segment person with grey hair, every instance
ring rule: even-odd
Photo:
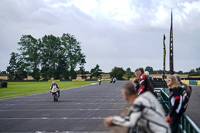
[[[104,124],[107,126],[117,125],[122,126],[133,128],[137,125],[140,127],[138,128],[144,130],[144,132],[146,132],[151,133],[149,132],[158,133],[171,133],[171,131],[168,123],[166,119],[165,114],[159,102],[155,96],[150,92],[149,91],[145,92],[138,96],[134,84],[130,82],[127,82],[123,87],[123,95],[126,100],[133,103],[133,104],[130,109],[130,114],[124,117],[118,116],[111,116],[104,119]]]
[[[152,85],[153,89],[154,87],[153,88],[154,81],[153,83],[153,78],[150,76],[148,71],[145,71],[145,74],[150,81]]]
[[[157,94],[157,93],[154,89],[154,84],[153,77],[150,76],[148,71],[146,71],[144,72],[146,76],[149,80],[151,82],[152,90],[153,94],[157,97],[158,97]]]

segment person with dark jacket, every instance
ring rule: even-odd
[[[185,112],[187,108],[189,101],[192,91],[192,89],[190,85],[187,85],[181,82],[181,79],[179,75],[177,74],[175,74],[176,77],[181,86],[182,90],[183,102],[183,107],[182,111]]]
[[[157,94],[157,93],[154,89],[154,84],[153,77],[150,76],[148,71],[145,71],[145,75],[149,80],[151,84],[152,91],[156,97],[158,97]]]
[[[169,100],[169,115],[167,117],[168,121],[170,118],[170,125],[172,133],[177,133],[178,131],[178,124],[179,124],[182,113],[183,113],[181,109],[182,109],[182,98],[183,98],[181,94],[182,94],[182,90],[181,86],[176,77],[177,76],[172,75],[168,75],[166,80],[167,84],[168,87],[170,91]]]
[[[133,82],[135,85],[135,86],[137,93],[140,87],[140,83],[139,78],[135,78],[134,77]]]
[[[146,91],[150,91],[154,94],[151,82],[150,81],[147,76],[144,75],[140,69],[136,69],[135,72],[135,76],[139,78],[140,82],[140,87],[138,91],[138,95],[139,95],[145,92]]]

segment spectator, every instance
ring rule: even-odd
[[[189,84],[187,85],[181,82],[181,79],[179,75],[177,74],[175,74],[176,77],[178,81],[183,89],[184,90],[186,91],[188,97],[190,97],[192,92],[192,89],[190,85]]]
[[[140,82],[140,87],[138,91],[138,95],[139,95],[146,91],[150,91],[154,94],[152,86],[150,81],[147,77],[147,75],[146,77],[143,73],[142,75],[142,70],[140,69],[136,69],[135,72],[135,76],[139,78]]]
[[[169,125],[165,117],[165,115],[162,108],[160,104],[156,98],[151,92],[146,92],[138,96],[133,83],[129,82],[130,83],[126,83],[123,87],[123,95],[126,100],[133,103],[133,104],[130,109],[131,110],[129,115],[125,117],[115,116],[108,117],[104,119],[105,126],[118,125],[133,128],[134,128],[136,124],[139,126],[139,129],[143,129],[145,131],[143,132],[163,133],[171,133]]]
[[[170,91],[169,102],[169,112],[170,110],[168,117],[167,115],[167,119],[170,119],[171,120],[170,125],[172,132],[173,133],[177,133],[178,131],[178,126],[182,113],[181,109],[182,105],[182,99],[181,90],[182,90],[181,86],[176,77],[177,76],[172,75],[168,75],[166,80],[167,84],[168,87]]]
[[[157,93],[154,89],[154,85],[153,87],[154,82],[152,77],[150,75],[149,77],[149,72],[147,71],[145,71],[145,74],[146,76],[149,80],[151,84],[152,91],[157,98]]]
[[[140,70],[142,74],[144,74],[144,70],[143,67],[140,67],[139,70]]]
[[[192,89],[190,85],[187,85],[181,82],[181,79],[179,75],[177,74],[175,74],[176,77],[181,86],[182,90],[181,91],[183,99],[182,102],[183,100],[183,106],[182,104],[183,108],[182,106],[182,111],[185,112],[187,108],[189,101],[192,91]]]
[[[148,71],[145,71],[145,74],[150,81],[152,85],[152,88],[155,88],[153,86],[154,82],[153,81],[153,77],[150,76]]]
[[[140,83],[139,78],[135,78],[134,77],[133,82],[135,85],[135,86],[137,93],[140,87]]]

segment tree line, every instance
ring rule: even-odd
[[[191,69],[189,72],[177,71],[173,72],[176,74],[188,74],[190,76],[200,76],[200,67],[199,67],[195,69]],[[154,70],[153,67],[149,66],[148,65],[145,69],[145,71],[149,71],[150,74],[163,74],[163,70]],[[166,71],[168,70],[164,71],[167,73],[165,74],[170,74],[170,71]]]
[[[77,40],[73,35],[63,33],[62,37],[57,37],[53,35],[46,35],[41,38],[37,39],[29,35],[22,35],[18,44],[19,46],[18,53],[12,52],[9,62],[9,66],[7,67],[6,71],[0,71],[0,75],[8,75],[10,80],[22,80],[28,76],[32,76],[36,81],[41,79],[47,80],[52,78],[57,79],[76,79],[77,74],[81,74],[82,80],[87,78],[86,74],[91,74],[90,77],[91,79],[100,77],[103,72],[98,64],[93,68],[89,71],[85,70],[84,66],[86,62],[86,56],[82,53],[80,44]],[[125,70],[121,67],[114,67],[109,74],[110,74],[110,77],[114,77],[120,80],[124,78],[129,79],[134,77],[134,73],[129,67]],[[181,74],[189,74],[189,76],[200,76],[200,67],[187,72],[179,71],[174,73]],[[163,70],[154,70],[152,66],[147,66],[144,71],[149,71],[150,74],[163,74]],[[79,70],[77,71],[75,70],[79,64]],[[166,71],[166,75],[170,73],[169,71]]]
[[[61,37],[57,37],[53,35],[46,35],[41,38],[37,39],[33,37],[30,35],[23,35],[18,43],[18,45],[21,47],[18,49],[19,53],[16,53],[12,52],[7,70],[9,77],[9,79],[17,80],[21,80],[25,78],[29,75],[33,77],[34,79],[38,80],[42,77],[44,79],[48,79],[52,78],[57,79],[63,79],[76,78],[77,74],[75,71],[75,69],[79,63],[83,68],[86,62],[85,60],[86,56],[82,53],[80,44],[73,35],[67,34],[64,33]]]

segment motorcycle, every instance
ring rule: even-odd
[[[58,96],[59,98],[58,94],[59,96],[58,92],[58,88],[55,86],[53,86],[51,90],[52,95],[54,100],[54,102],[58,101]]]

